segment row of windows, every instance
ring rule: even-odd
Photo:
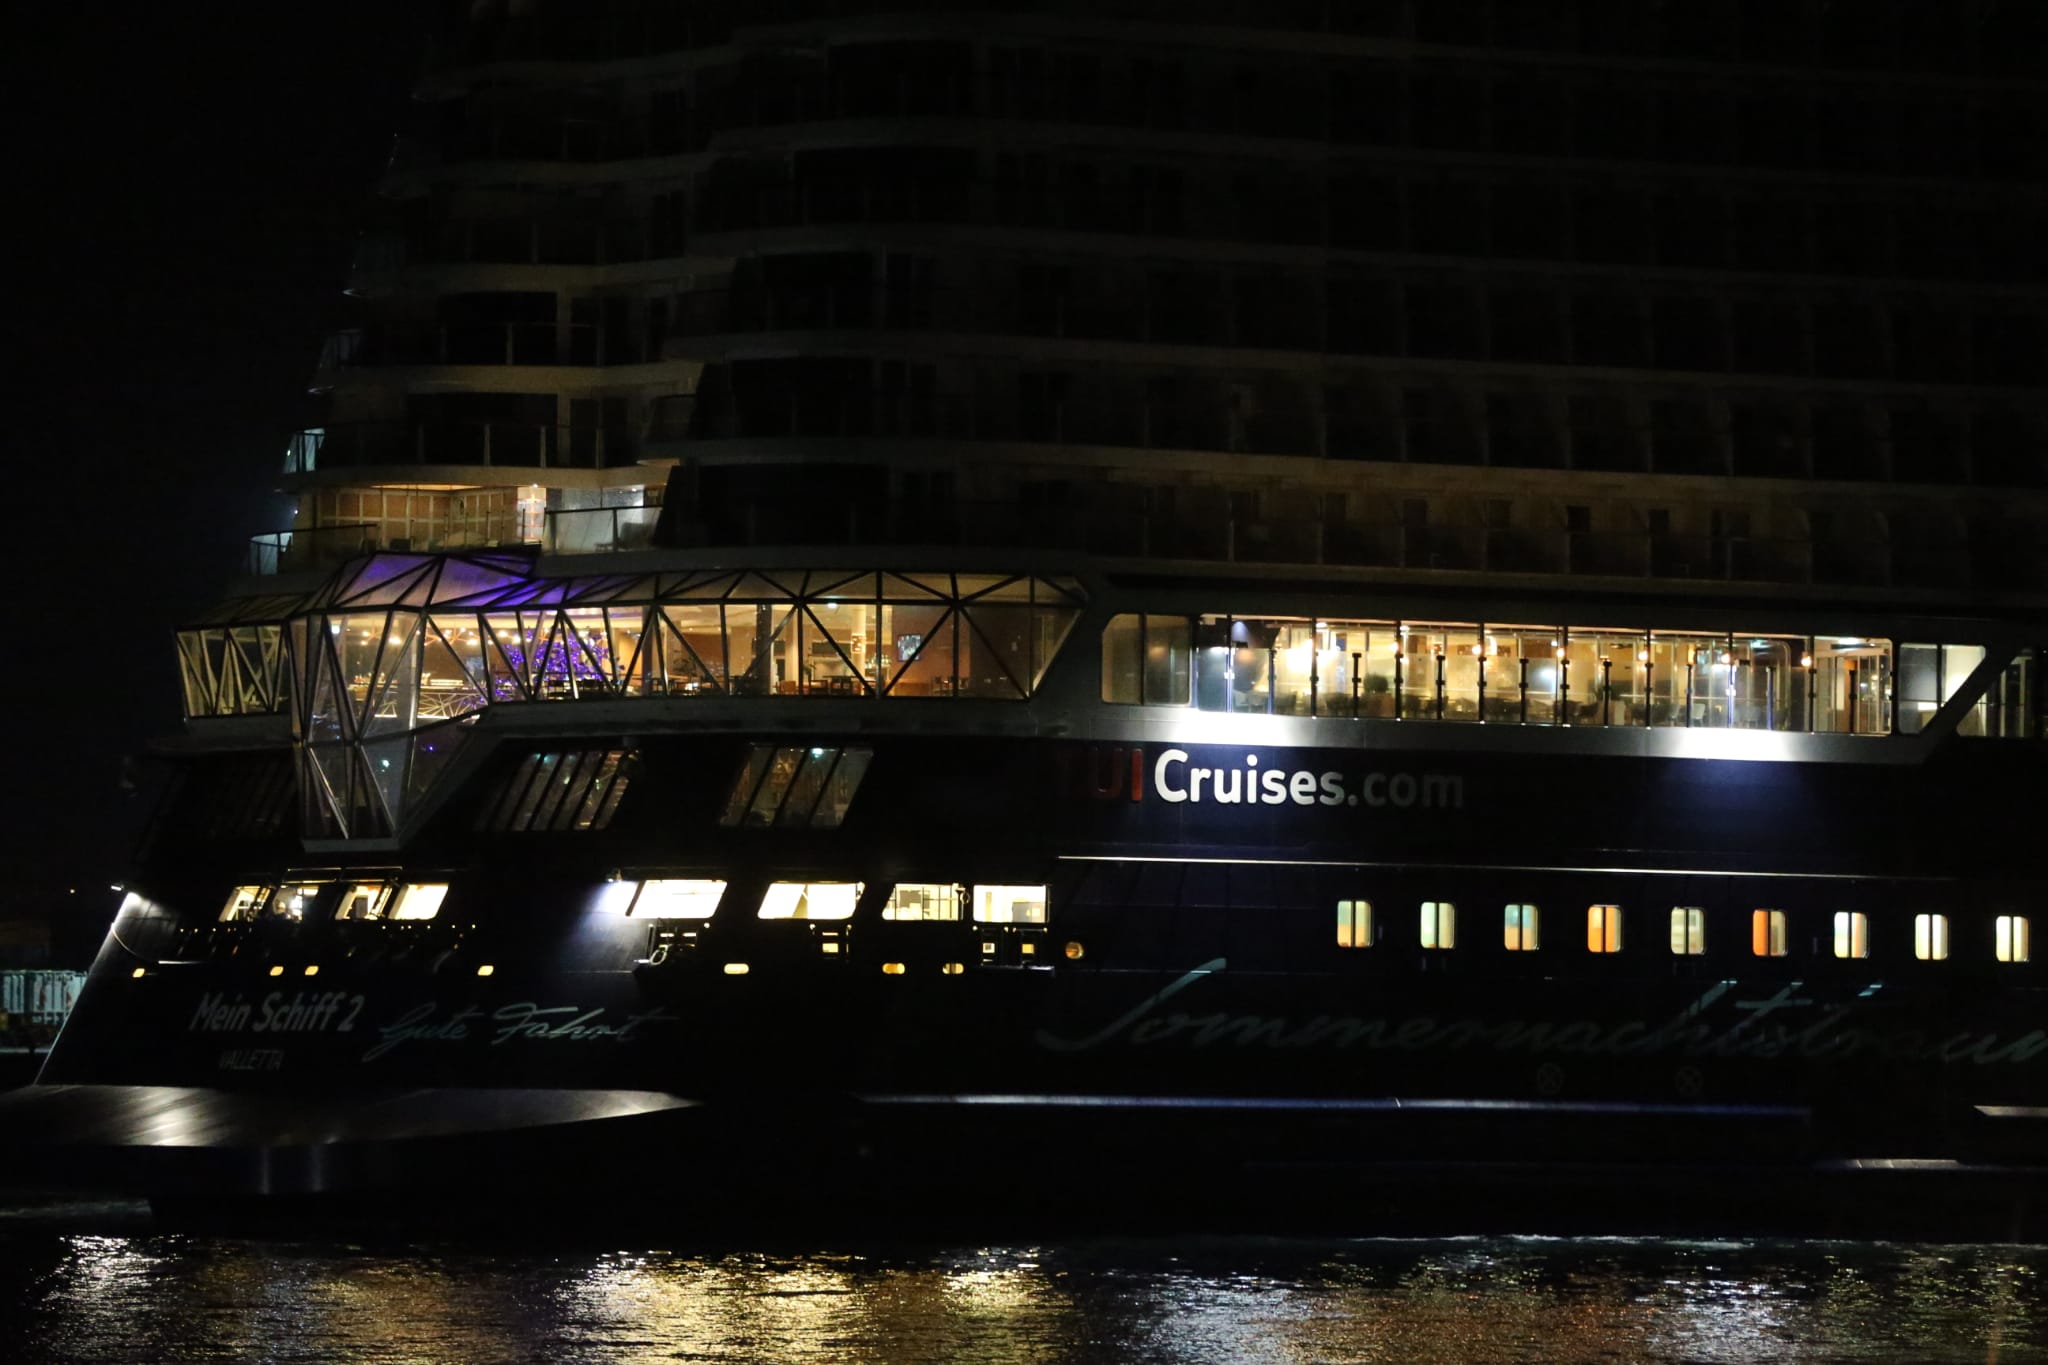
[[[609,749],[560,752],[537,752],[524,757],[495,799],[484,804],[476,819],[476,829],[493,832],[587,831],[607,829],[627,790],[638,758],[634,751]]]
[[[1383,924],[1369,900],[1339,900],[1336,904],[1336,944],[1343,949],[1369,948],[1380,944]],[[1420,903],[1416,945],[1428,951],[1450,951],[1457,947],[1458,907],[1447,900]],[[1750,955],[1762,958],[1786,957],[1791,951],[1788,911],[1764,908],[1750,912]],[[1594,904],[1585,911],[1584,942],[1589,954],[1613,954],[1622,952],[1624,916],[1619,904]],[[1675,956],[1700,956],[1707,951],[1707,913],[1703,907],[1673,907],[1669,914],[1669,950]],[[1502,946],[1509,952],[1531,952],[1540,949],[1541,913],[1536,905],[1510,902],[1502,910]],[[1842,960],[1870,957],[1870,927],[1865,912],[1839,911],[1832,915],[1832,956]],[[1950,917],[1943,913],[1925,912],[1913,916],[1913,952],[1920,961],[1942,961],[1950,956]],[[2031,961],[2030,918],[2018,915],[1998,915],[1993,920],[1993,954],[2000,963]]]
[[[1489,624],[1122,614],[1111,618],[1102,636],[1101,695],[1106,702],[1273,715],[1565,725],[1685,727],[1863,734],[1918,733],[1985,659],[1983,646],[1915,644],[1860,637],[1808,637]],[[1960,735],[2024,736],[2041,684],[2036,659],[2023,654],[1958,721]]]
[[[900,883],[893,885],[880,915],[888,921],[960,921],[965,902],[975,923],[1045,924],[1048,887],[1043,885]],[[757,919],[846,920],[852,918],[867,886],[861,882],[772,882],[756,906]],[[709,920],[720,909],[728,883],[718,879],[651,879],[639,883],[626,900],[626,916],[654,920]]]
[[[450,887],[445,883],[409,882],[375,879],[352,881],[313,879],[270,884],[246,884],[233,887],[217,919],[221,923],[248,923],[271,918],[296,923],[315,917],[316,907],[327,906],[334,920],[369,921],[423,921],[435,919]]]

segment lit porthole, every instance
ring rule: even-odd
[[[1081,960],[1085,954],[1084,945],[1078,941],[1068,941],[1064,946],[1064,956],[1071,961]]]

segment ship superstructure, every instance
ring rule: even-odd
[[[879,1189],[952,1179],[1016,1133],[1100,1145],[1089,1188],[1148,1190],[1194,1169],[1161,1145],[1228,1133],[1236,1187],[1374,1191],[1425,1167],[1486,1196],[1572,1171],[1698,1194],[1731,1161],[1755,1194],[1832,1208],[1873,1181],[1963,1171],[1990,1207],[2035,1187],[2048,1034],[2032,952],[2048,714],[2048,296],[2040,24],[2028,7],[1430,3],[981,6],[549,4],[453,6],[351,283],[361,316],[320,359],[317,422],[290,445],[294,527],[257,540],[249,577],[178,638],[188,722],[142,875],[34,1100],[162,1195],[184,1150],[226,1191],[331,1193],[449,1177],[448,1142],[640,1142],[789,1157],[788,1112],[849,1127]]]

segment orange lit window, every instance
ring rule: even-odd
[[[1788,952],[1788,929],[1786,911],[1757,908],[1752,914],[1752,953],[1759,957],[1783,957]]]
[[[1867,958],[1869,954],[1867,915],[1862,912],[1835,912],[1833,920],[1834,936],[1834,955],[1841,959],[1858,959]]]
[[[1618,953],[1622,947],[1622,911],[1618,905],[1590,905],[1587,915],[1587,947],[1590,952],[1603,954]]]
[[[1375,922],[1371,902],[1363,900],[1339,900],[1337,904],[1336,939],[1338,946],[1345,948],[1368,948],[1376,942]]]
[[[1504,910],[1504,947],[1509,951],[1535,951],[1538,946],[1538,908],[1528,904],[1508,904]]]

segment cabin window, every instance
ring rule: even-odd
[[[857,882],[779,882],[771,885],[763,896],[757,914],[760,919],[842,920],[851,919],[864,885]]]
[[[629,916],[652,919],[710,919],[717,909],[726,886],[723,880],[693,879],[654,879],[643,882],[635,894],[627,912]]]
[[[1337,920],[1336,939],[1339,948],[1367,948],[1373,946],[1377,939],[1372,903],[1365,900],[1338,900],[1336,907]]]
[[[2003,915],[1995,919],[1995,951],[1998,962],[2021,963],[2030,961],[2030,924],[2027,916]]]
[[[1426,949],[1450,950],[1455,947],[1455,905],[1449,902],[1425,902],[1421,904],[1420,921],[1420,946]]]
[[[1947,915],[1935,913],[1923,913],[1915,915],[1915,957],[1924,961],[1934,961],[1945,960],[1949,954],[1949,924]]]
[[[916,884],[900,883],[893,887],[882,913],[883,919],[898,921],[957,921],[961,918],[960,889],[956,884]]]
[[[392,893],[391,885],[383,882],[365,882],[351,885],[339,904],[335,915],[336,919],[361,920],[376,920],[382,918]]]
[[[271,888],[266,885],[246,885],[235,887],[228,898],[218,918],[220,922],[229,922],[253,920],[261,916],[270,898]]]
[[[1603,904],[1590,906],[1587,915],[1587,947],[1590,952],[1601,954],[1619,953],[1622,947],[1622,913],[1619,905]]]
[[[407,883],[399,892],[388,916],[393,920],[408,920],[419,921],[430,920],[436,917],[449,889],[446,883]]]
[[[1018,923],[1041,924],[1046,922],[1047,888],[1043,885],[978,885],[973,888],[973,920],[984,923]]]
[[[1508,904],[1504,911],[1504,946],[1509,951],[1535,951],[1538,946],[1538,910],[1533,904]]]
[[[1788,928],[1786,912],[1781,910],[1757,909],[1752,913],[1752,952],[1755,957],[1783,957],[1788,953]]]
[[[1674,955],[1704,955],[1704,910],[1698,907],[1673,907],[1670,918],[1670,940],[1671,950]]]
[[[1834,955],[1841,959],[1863,959],[1869,956],[1867,915],[1862,912],[1835,912],[1833,919],[1834,939]]]

